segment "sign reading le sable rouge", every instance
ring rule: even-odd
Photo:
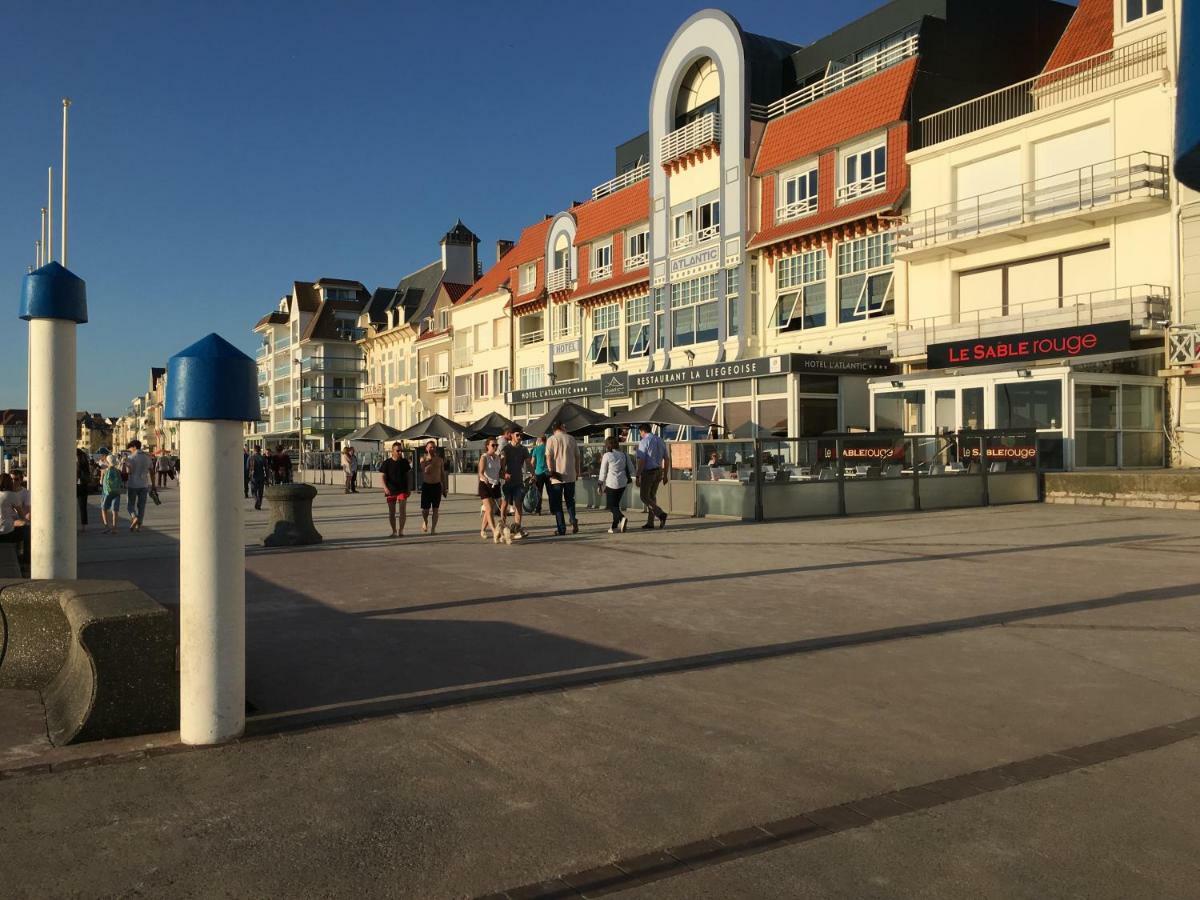
[[[1128,351],[1130,347],[1130,327],[1128,322],[1114,322],[1056,329],[1030,333],[999,336],[928,345],[928,365],[930,369],[949,368],[1029,361]]]

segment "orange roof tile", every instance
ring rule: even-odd
[[[901,120],[917,67],[918,57],[913,57],[861,82],[768,123],[758,154],[754,174],[761,175],[785,165],[814,155],[859,135],[863,135]]]
[[[464,296],[472,287],[472,285],[443,282],[443,286],[452,302],[456,302]]]
[[[524,229],[518,242],[472,286],[457,302],[468,302],[476,298],[496,291],[509,280],[513,270],[526,263],[540,259],[544,255],[546,237],[551,219],[544,219],[539,222]],[[539,265],[539,278],[544,282],[544,276]]]
[[[649,189],[650,179],[647,178],[599,199],[586,202],[572,210],[577,221],[575,244],[579,245],[614,232],[627,226],[649,218]]]
[[[1111,0],[1079,0],[1079,4],[1043,70],[1048,71],[1069,65],[1113,48],[1113,5]]]

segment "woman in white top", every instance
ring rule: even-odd
[[[612,516],[612,525],[608,531],[610,533],[626,532],[627,520],[621,511],[621,502],[632,474],[632,466],[629,456],[620,449],[616,438],[609,437],[605,442],[606,451],[601,460],[598,478],[600,487],[606,496],[608,509]]]
[[[26,511],[22,502],[22,498],[11,475],[6,473],[0,475],[0,543],[16,543],[19,557],[23,560],[28,560],[28,525],[25,519]]]
[[[501,541],[501,530],[495,521],[495,506],[500,496],[501,490],[500,474],[501,460],[497,453],[497,441],[493,438],[488,438],[485,445],[485,453],[480,457],[477,469],[478,473],[478,494],[481,500],[481,515],[482,519],[480,537],[486,540],[488,529],[491,529],[494,544]],[[512,543],[507,529],[503,529],[503,535],[507,542]]]

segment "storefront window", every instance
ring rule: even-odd
[[[664,389],[663,394],[664,399],[686,406],[688,399],[688,391],[687,387],[678,386]]]
[[[1163,389],[1159,386],[1126,384],[1121,386],[1122,411],[1121,418],[1123,428],[1121,465],[1125,467],[1157,467],[1165,465],[1165,438],[1163,430]]]
[[[783,394],[787,394],[787,376],[783,375],[761,377],[757,379],[757,391],[759,395]]]
[[[875,399],[875,429],[879,431],[890,430],[898,430],[908,433],[924,433],[924,415],[925,395],[924,391],[898,391],[878,394]]]
[[[715,273],[670,286],[671,296],[670,300],[673,340],[673,346],[679,347],[716,340],[718,336],[718,286],[721,273]]]
[[[798,381],[798,392],[802,394],[828,394],[835,395],[839,394],[839,380],[837,376],[810,375],[800,375]]]
[[[750,422],[752,414],[752,403],[748,401],[739,401],[737,402],[725,402],[724,407],[723,425],[727,432],[741,437],[750,436]]]
[[[760,436],[786,437],[788,433],[788,402],[785,398],[777,399],[759,400],[758,405],[758,415],[757,420]]]
[[[1119,388],[1115,385],[1105,385],[1077,383],[1074,387],[1075,417],[1076,432],[1075,441],[1075,465],[1081,467],[1114,467],[1118,465],[1118,404]]]
[[[723,393],[725,398],[740,397],[749,397],[752,392],[752,382],[749,378],[740,380],[728,381],[723,384]]]
[[[935,422],[935,431],[956,431],[956,398],[954,390],[940,390],[935,392],[934,412]]]
[[[996,385],[996,418],[995,427],[999,429],[1018,429],[1022,428],[1055,429],[1062,427],[1062,385],[1060,381],[1024,381]]]
[[[983,428],[985,423],[984,412],[984,388],[971,388],[962,390],[962,425],[965,430],[978,430]]]

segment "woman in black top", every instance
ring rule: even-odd
[[[76,449],[76,473],[77,477],[76,494],[80,520],[80,531],[85,530],[88,523],[88,504],[87,499],[92,478],[91,466],[87,454],[80,448]]]
[[[400,442],[395,442],[392,446],[390,456],[379,465],[383,483],[385,496],[388,506],[389,520],[393,537],[403,536],[403,532],[406,521],[406,506],[410,491],[409,487],[411,466],[403,455]]]

